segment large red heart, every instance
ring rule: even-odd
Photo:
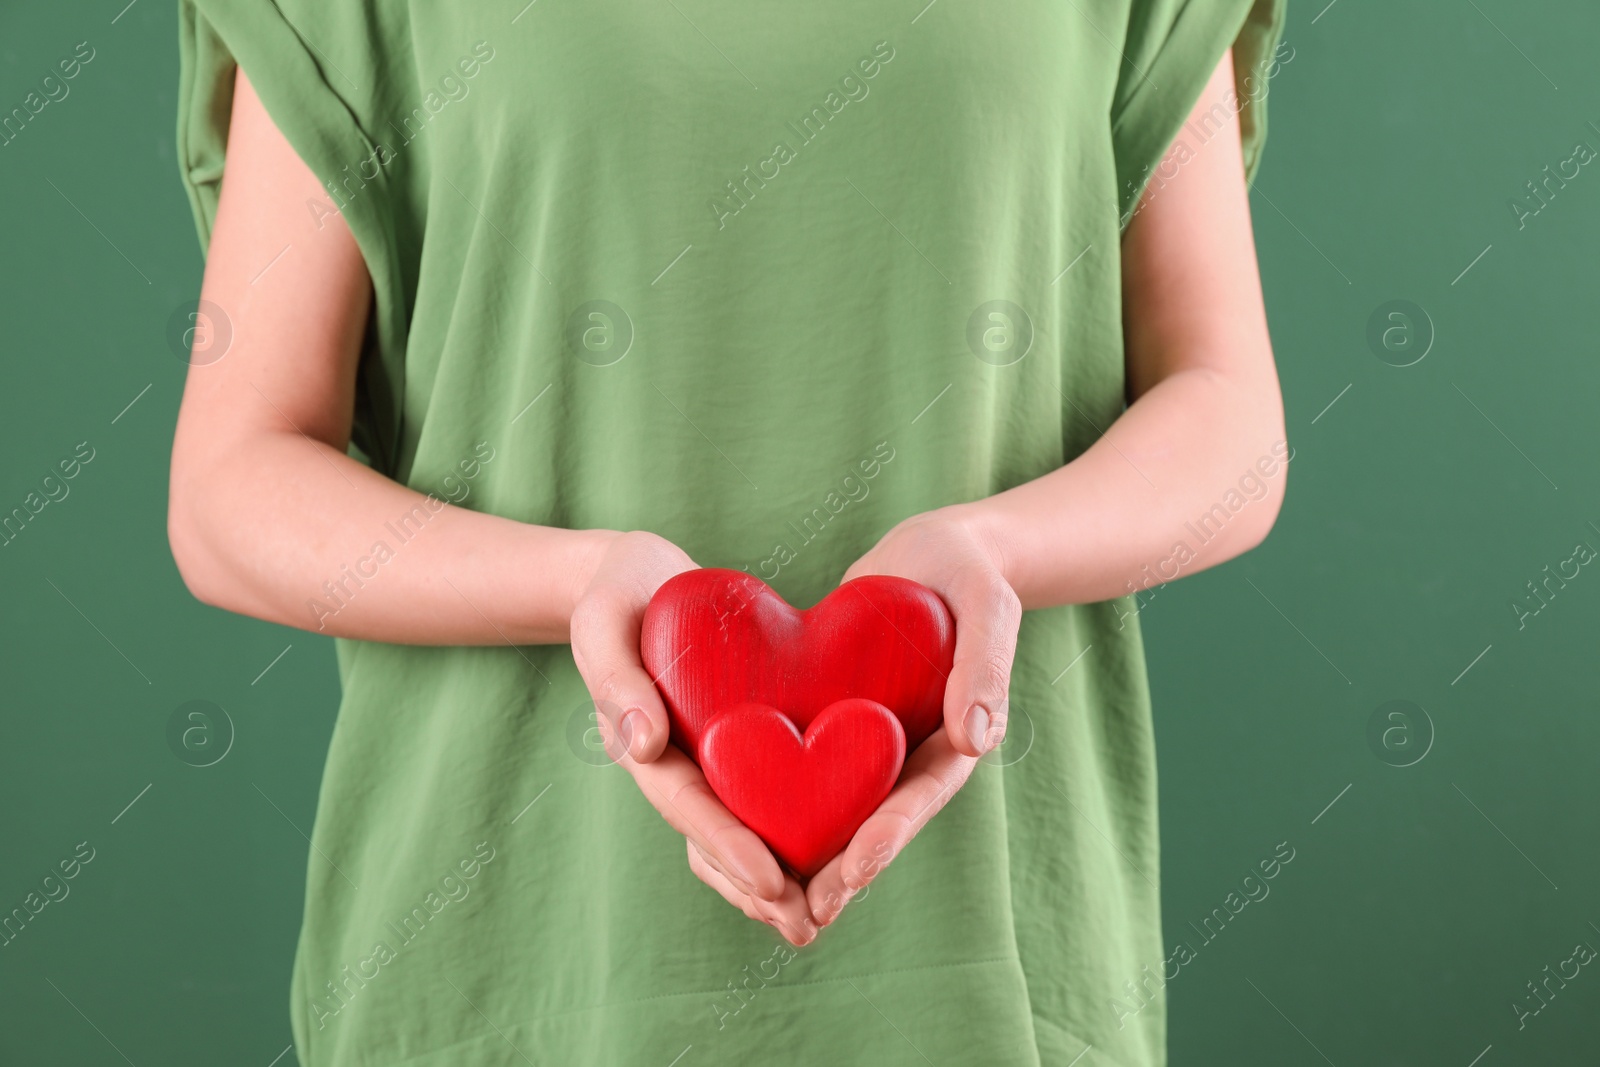
[[[885,706],[866,699],[845,699],[830,705],[813,718],[803,737],[793,722],[774,707],[752,703],[732,706],[714,717],[704,732],[701,754],[707,781],[730,811],[764,840],[775,855],[803,879],[811,877],[846,846],[857,829],[884,800],[901,772],[907,741],[898,720]]]
[[[889,708],[899,720],[910,752],[941,724],[945,684],[953,659],[956,626],[940,596],[916,582],[893,576],[866,576],[842,584],[810,610],[795,610],[761,580],[746,573],[722,568],[682,572],[662,585],[647,607],[640,636],[643,662],[659,689],[672,719],[674,742],[699,761],[702,737],[713,716],[737,704],[759,703],[782,710],[803,732],[827,706],[848,698],[865,698]]]

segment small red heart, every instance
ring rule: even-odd
[[[811,877],[846,846],[857,829],[881,804],[897,780],[906,754],[906,739],[899,721],[889,709],[869,699],[838,700],[813,718],[803,737],[793,721],[773,707],[754,703],[735,705],[713,717],[702,738],[702,764],[709,784],[731,813],[762,838],[776,856],[804,880]]]
[[[955,627],[951,613],[936,593],[906,578],[873,575],[843,583],[809,611],[794,609],[763,581],[745,572],[723,569],[701,569],[683,572],[664,583],[649,603],[641,626],[642,659],[663,697],[673,723],[673,740],[699,762],[702,736],[713,716],[737,704],[758,703],[781,709],[803,732],[826,707],[848,698],[865,698],[887,707],[900,720],[908,750],[915,750],[942,722],[944,688],[954,655]]]

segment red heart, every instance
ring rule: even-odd
[[[673,738],[686,753],[699,760],[702,736],[713,716],[737,704],[760,703],[783,710],[802,731],[827,707],[846,698],[865,698],[886,706],[901,721],[908,750],[914,750],[942,721],[945,682],[953,660],[955,632],[953,616],[937,594],[916,582],[893,576],[866,576],[842,584],[810,610],[795,610],[761,580],[746,573],[722,568],[682,572],[662,585],[648,605],[642,624],[641,649],[644,663],[662,695],[673,722]]]
[[[846,846],[857,829],[885,799],[900,773],[906,751],[906,738],[897,718],[884,706],[867,699],[848,699],[833,703],[813,718],[802,739],[794,723],[777,709],[754,702],[733,706],[713,717],[702,739],[702,764],[709,784],[730,811],[764,840],[775,855],[803,879],[811,877]]]

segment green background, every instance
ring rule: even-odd
[[[1292,9],[1284,38],[1294,53],[1271,88],[1271,136],[1252,202],[1295,459],[1288,502],[1270,541],[1241,561],[1158,590],[1144,607],[1161,757],[1167,943],[1187,939],[1196,956],[1167,987],[1174,1064],[1592,1064],[1600,1034],[1600,968],[1587,967],[1521,1027],[1512,1003],[1583,941],[1600,949],[1596,670],[1600,568],[1585,567],[1521,627],[1513,603],[1584,543],[1599,549],[1595,242],[1600,233],[1600,167],[1586,166],[1521,227],[1508,202],[1586,143],[1600,149],[1600,11],[1570,5],[1530,18],[1506,0],[1401,5],[1318,0]],[[0,112],[8,111],[84,39],[97,55],[0,156],[0,294],[6,355],[0,378],[0,514],[20,504],[84,440],[95,457],[1,554],[0,913],[11,911],[83,840],[96,856],[0,955],[0,1063],[289,1065],[288,984],[318,779],[339,696],[330,642],[202,607],[187,594],[170,559],[164,527],[167,456],[185,367],[166,342],[169,316],[198,292],[202,263],[174,161],[176,30],[172,4],[118,1],[0,11]],[[214,766],[187,766],[168,745],[168,719],[190,699],[225,707],[236,736]],[[1192,931],[1283,841],[1296,851],[1263,900],[1248,905],[1208,944]],[[1409,323],[1417,364],[1368,344],[1368,319],[1393,299],[1423,308]],[[1418,707],[1374,742],[1368,725],[1394,699]]]

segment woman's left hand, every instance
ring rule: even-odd
[[[814,876],[807,886],[807,898],[814,919],[820,927],[831,923],[854,894],[865,888],[967,780],[980,757],[1003,740],[1007,722],[1009,681],[1021,617],[1020,601],[1003,574],[1003,563],[992,540],[984,534],[969,508],[957,506],[917,515],[897,525],[845,573],[843,581],[871,574],[895,575],[917,581],[941,595],[956,621],[956,648],[944,695],[944,725],[908,756],[898,783],[876,812],[866,820],[843,851]]]

